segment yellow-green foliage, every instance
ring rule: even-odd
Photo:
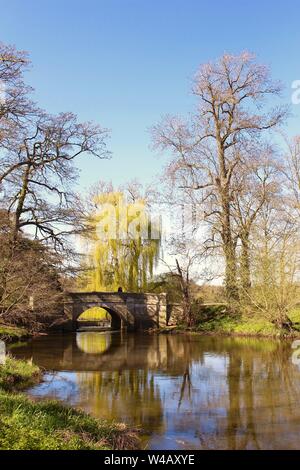
[[[90,291],[94,290],[115,291],[120,287],[128,291],[138,291],[146,289],[148,278],[153,276],[153,269],[158,258],[160,247],[160,239],[150,239],[151,231],[151,226],[144,201],[126,202],[122,193],[117,192],[99,194],[94,201],[95,211],[91,213],[87,222],[89,230],[87,269],[88,274],[80,280],[81,286]],[[129,233],[130,226],[137,221],[135,233]],[[99,227],[101,225],[101,234]]]
[[[106,310],[102,308],[98,307],[92,307],[84,312],[79,318],[78,320],[81,321],[98,320],[96,321],[105,320],[110,320],[110,316]]]
[[[290,310],[288,316],[291,321],[295,324],[299,323],[300,325],[300,306],[298,306]]]
[[[300,306],[297,306],[289,311],[288,316],[293,325],[293,328],[296,330],[300,331]]]

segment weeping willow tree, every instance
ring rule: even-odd
[[[145,201],[141,199],[129,201],[124,192],[105,192],[93,197],[93,209],[87,217],[87,228],[85,237],[87,256],[85,264],[84,276],[80,280],[81,287],[87,290],[114,291],[120,287],[127,291],[145,291],[149,280],[152,278],[154,269],[158,260],[161,242],[160,226],[159,222],[151,220]]]

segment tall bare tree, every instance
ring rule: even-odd
[[[280,85],[271,80],[268,68],[255,62],[254,56],[246,52],[236,56],[226,54],[214,63],[203,64],[194,78],[193,93],[198,99],[197,110],[188,123],[176,117],[167,117],[158,125],[153,128],[154,143],[159,149],[172,151],[175,156],[172,163],[174,171],[181,179],[183,187],[191,190],[201,191],[203,201],[209,202],[211,210],[206,212],[207,217],[218,217],[218,232],[225,261],[225,284],[228,300],[237,298],[237,273],[236,250],[232,226],[232,183],[234,176],[238,174],[243,164],[244,147],[251,141],[257,141],[262,138],[263,132],[276,127],[283,121],[286,115],[286,109],[282,107],[268,108],[266,99],[280,94]],[[262,112],[262,104],[266,105],[266,111]]]

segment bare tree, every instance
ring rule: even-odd
[[[62,291],[60,280],[60,261],[56,254],[46,247],[39,241],[33,241],[23,236],[19,236],[18,244],[12,252],[10,242],[10,233],[14,227],[6,211],[0,211],[0,321],[22,325],[33,330],[49,325],[61,315]]]
[[[32,88],[26,85],[23,78],[24,71],[28,68],[29,64],[27,53],[23,51],[18,51],[15,47],[4,44],[0,42],[0,144],[2,148],[11,148],[11,141],[19,131],[37,111],[36,107],[30,98],[30,93],[32,92]],[[2,156],[0,163],[0,172],[1,166]]]
[[[110,155],[106,148],[107,130],[90,123],[79,123],[75,115],[71,113],[63,113],[57,116],[42,115],[36,123],[27,127],[22,134],[15,148],[10,150],[9,157],[3,167],[0,182],[4,191],[4,197],[2,203],[14,217],[13,241],[17,240],[20,231],[30,230],[34,237],[43,240],[52,242],[57,249],[62,245],[65,235],[78,229],[74,225],[78,222],[75,201],[76,197],[72,189],[72,184],[76,180],[77,172],[73,162],[76,157],[92,155],[101,158],[106,158]]]
[[[278,162],[275,157],[274,149],[270,146],[252,146],[247,153],[247,158],[244,159],[244,164],[241,168],[239,174],[235,174],[232,181],[233,185],[232,194],[232,208],[233,230],[235,237],[238,250],[239,274],[239,280],[241,291],[241,297],[247,300],[247,294],[251,286],[251,234],[253,226],[265,204],[273,198],[278,196],[280,189],[280,183]]]
[[[284,137],[286,148],[284,155],[284,163],[282,168],[282,172],[285,179],[285,193],[287,206],[287,210],[289,210],[290,216],[298,223],[300,212],[300,136],[298,135],[290,139]]]
[[[300,270],[300,243],[298,231],[298,226],[294,224],[286,210],[286,206],[282,197],[272,199],[265,204],[256,222],[252,235],[253,265],[252,269],[253,285],[248,294],[252,307],[280,329],[293,328],[289,316],[290,310],[296,306],[299,300],[299,286],[298,282]]]
[[[176,276],[180,290],[183,309],[183,319],[186,325],[190,327],[194,324],[195,318],[195,312],[193,307],[196,299],[195,294],[195,286],[199,294],[201,287],[214,279],[215,275],[208,262],[208,253],[204,245],[200,248],[199,238],[198,240],[195,234],[195,239],[190,239],[186,238],[180,234],[169,238],[167,245],[168,253],[170,257],[170,262],[165,259],[162,261],[168,268],[170,274]]]
[[[216,229],[219,235],[225,262],[225,286],[228,300],[237,298],[237,267],[235,243],[232,227],[232,207],[231,200],[233,180],[243,165],[244,148],[251,142],[261,139],[264,131],[274,128],[282,122],[286,115],[286,109],[279,107],[262,112],[261,107],[268,97],[274,97],[280,93],[280,85],[271,81],[267,67],[257,64],[251,54],[246,52],[236,56],[226,54],[215,63],[211,63],[201,66],[195,78],[192,92],[199,98],[197,112],[192,116],[189,123],[175,117],[167,117],[158,125],[153,128],[154,145],[163,150],[171,150],[175,156],[172,163],[173,173],[181,182],[181,187],[194,191],[200,191],[202,201],[208,203],[211,209],[206,214],[207,218],[213,217],[217,219]]]
[[[10,46],[0,43],[0,242],[0,319],[7,321],[27,322],[32,326],[39,322],[37,315],[51,315],[57,308],[62,292],[60,275],[63,271],[62,264],[70,253],[69,235],[78,232],[83,226],[81,206],[73,185],[79,175],[73,161],[81,155],[88,157],[107,158],[111,155],[106,146],[108,130],[89,122],[81,123],[73,113],[61,113],[54,117],[39,109],[31,99],[32,88],[25,83],[24,74],[29,65],[27,53]]]

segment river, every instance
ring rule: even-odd
[[[11,351],[16,358],[32,358],[34,362],[46,370],[44,381],[26,392],[34,398],[55,398],[84,410],[97,417],[113,419],[139,427],[143,432],[143,445],[149,449],[299,449],[300,423],[300,366],[293,364],[291,344],[274,340],[187,335],[160,335],[128,334],[116,332],[91,332],[56,334],[38,337],[20,345],[13,345]]]

